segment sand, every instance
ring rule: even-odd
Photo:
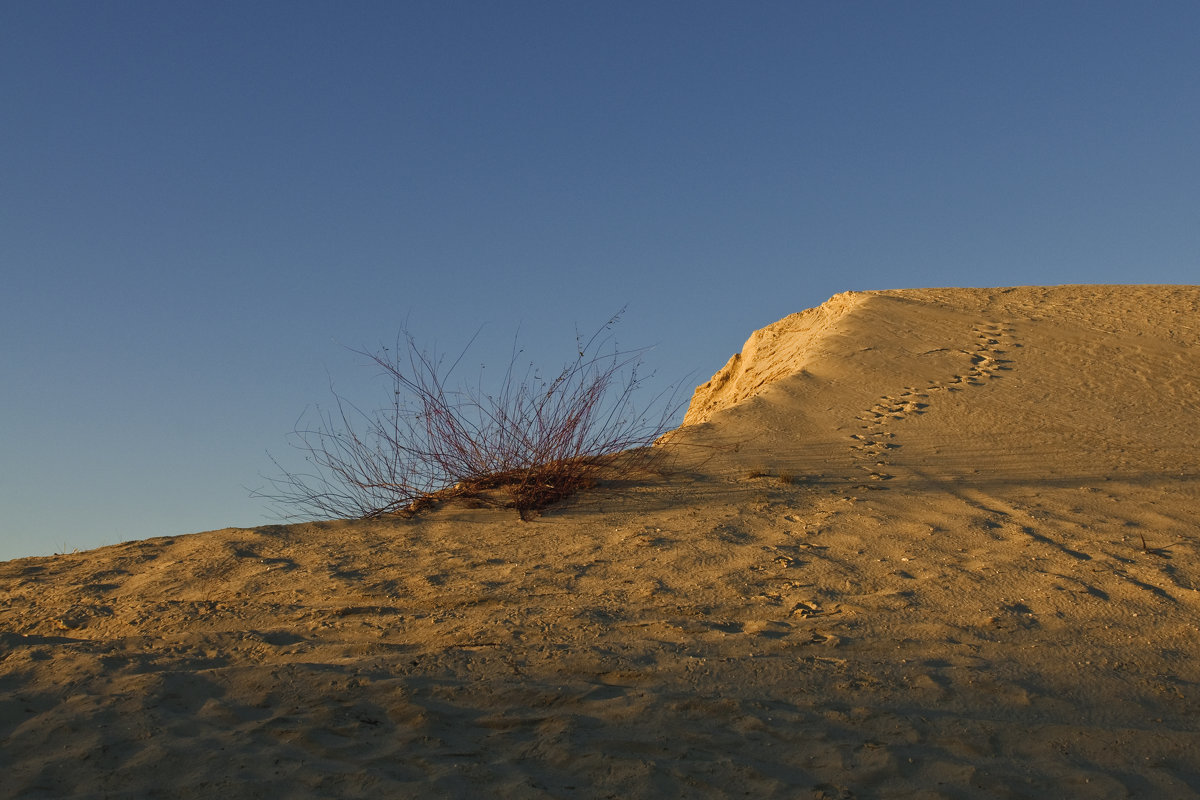
[[[659,474],[622,474],[526,523],[509,510],[446,504],[421,517],[233,529],[131,542],[83,553],[0,562],[0,796],[25,798],[602,797],[970,798],[991,797],[1200,798],[1200,454],[1200,287],[1067,286],[851,292],[761,330],[695,395],[684,426],[664,446],[668,465]]]

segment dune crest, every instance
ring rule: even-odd
[[[1019,322],[1039,323],[1041,336],[1069,345],[1090,333],[1100,336],[1135,337],[1136,341],[1157,340],[1186,348],[1195,345],[1196,318],[1200,316],[1200,290],[1193,286],[1125,285],[1067,285],[1063,286],[986,289],[949,288],[842,292],[819,306],[788,316],[751,334],[743,347],[708,381],[696,388],[682,425],[703,424],[719,412],[754,397],[775,381],[802,372],[817,358],[833,359],[874,349],[902,357],[916,351],[931,355],[955,343],[955,328],[991,326]],[[896,371],[877,360],[853,365],[857,371]],[[825,346],[839,335],[850,346],[839,349]]]
[[[740,352],[733,354],[725,365],[706,383],[696,388],[682,424],[686,426],[705,422],[718,412],[753,396],[768,384],[802,369],[808,356],[819,343],[819,339],[843,316],[864,299],[864,293],[846,292],[835,296],[820,306],[791,315],[753,333]]]

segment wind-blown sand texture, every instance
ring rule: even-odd
[[[525,524],[507,510],[447,505],[419,518],[231,529],[0,563],[0,795],[7,797],[757,797],[874,798],[1008,797],[1179,798],[1200,796],[1200,367],[1200,287],[1069,286],[852,292],[756,332],[739,355],[696,393],[685,424],[665,446],[671,467],[661,474],[619,476]]]

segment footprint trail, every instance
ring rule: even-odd
[[[912,416],[926,413],[940,394],[965,390],[969,387],[984,385],[988,380],[998,377],[1000,372],[1011,369],[1011,360],[1004,357],[1012,346],[1021,346],[1014,341],[1011,326],[990,322],[973,327],[974,342],[971,349],[959,351],[967,358],[967,367],[962,372],[923,387],[908,386],[899,394],[883,396],[866,411],[856,416],[860,422],[859,431],[850,436],[857,466],[865,472],[870,482],[860,488],[881,489],[883,483],[895,477],[889,471],[892,453],[900,447],[893,428]]]

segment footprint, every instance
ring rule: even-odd
[[[744,633],[771,639],[780,639],[786,637],[791,631],[793,626],[786,622],[771,620],[752,620],[745,623],[744,628]]]

